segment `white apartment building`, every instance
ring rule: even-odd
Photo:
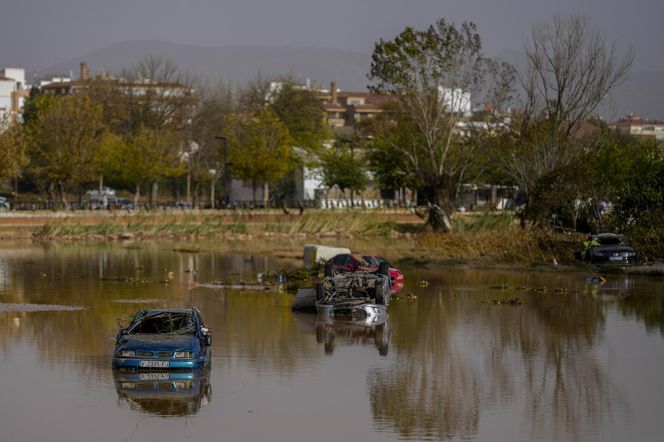
[[[23,107],[24,103],[28,96],[30,90],[26,87],[25,78],[25,70],[21,68],[4,68],[0,70],[0,124],[7,124],[9,119],[17,118]]]

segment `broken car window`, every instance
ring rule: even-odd
[[[141,319],[127,331],[130,334],[172,334],[177,335],[194,334],[195,326],[191,313],[184,313],[164,312],[153,315],[146,316]]]

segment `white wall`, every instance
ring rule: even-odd
[[[20,83],[15,90],[22,89],[26,89],[25,76],[25,70],[21,68],[4,68],[0,70],[0,75],[14,80],[15,83]]]
[[[466,116],[470,116],[472,111],[471,106],[471,95],[469,92],[465,92],[461,89],[452,89],[439,86],[439,91],[441,95],[442,104],[447,108],[447,112],[460,113]]]
[[[11,106],[11,95],[15,88],[15,82],[12,80],[0,80],[0,108],[10,110]]]

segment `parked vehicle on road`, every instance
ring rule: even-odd
[[[85,202],[85,206],[89,209],[93,210],[97,210],[113,208],[118,206],[118,200],[116,196],[115,190],[107,187],[100,191],[98,190],[93,190],[86,192],[87,196],[87,200]]]
[[[189,369],[205,367],[209,363],[211,354],[211,338],[198,310],[194,308],[182,309],[145,310],[138,312],[129,326],[120,330],[116,339],[116,345],[112,364],[114,368],[145,369]]]

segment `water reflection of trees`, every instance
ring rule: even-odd
[[[643,322],[649,331],[655,330],[659,330],[660,334],[664,336],[664,296],[660,293],[654,293],[631,293],[626,296],[619,299],[619,308],[623,315],[629,317],[633,317]]]
[[[377,428],[387,431],[395,430],[408,439],[430,438],[439,440],[477,437],[481,414],[500,404],[510,403],[523,408],[522,413],[512,413],[515,425],[521,423],[521,416],[525,416],[526,427],[521,429],[533,439],[543,437],[568,440],[582,439],[585,430],[595,428],[611,417],[618,397],[611,387],[597,355],[604,319],[601,301],[582,295],[522,292],[516,295],[522,298],[524,305],[518,308],[495,306],[486,301],[502,294],[482,289],[457,291],[432,288],[420,296],[418,302],[398,305],[398,314],[407,316],[409,321],[394,321],[393,348],[396,354],[394,364],[368,374],[372,410]],[[516,286],[524,282],[512,280],[509,285]]]
[[[110,362],[119,319],[128,320],[138,309],[196,305],[213,333],[213,356],[215,364],[224,367],[241,364],[256,372],[291,376],[304,363],[302,355],[316,354],[314,340],[298,332],[290,311],[290,297],[272,292],[254,293],[200,289],[188,293],[186,280],[194,277],[203,282],[220,279],[233,272],[243,274],[246,279],[254,278],[256,272],[271,269],[272,260],[245,260],[243,256],[210,253],[186,253],[174,251],[174,244],[142,243],[138,245],[115,244],[61,244],[30,247],[15,259],[7,258],[10,267],[2,302],[44,304],[76,305],[86,307],[83,311],[21,312],[0,315],[0,345],[3,355],[10,356],[13,344],[26,341],[34,346],[39,360],[51,364],[66,365],[80,372],[83,382],[110,377]],[[150,300],[146,302],[125,302],[139,299]],[[120,281],[108,281],[116,277]]]

